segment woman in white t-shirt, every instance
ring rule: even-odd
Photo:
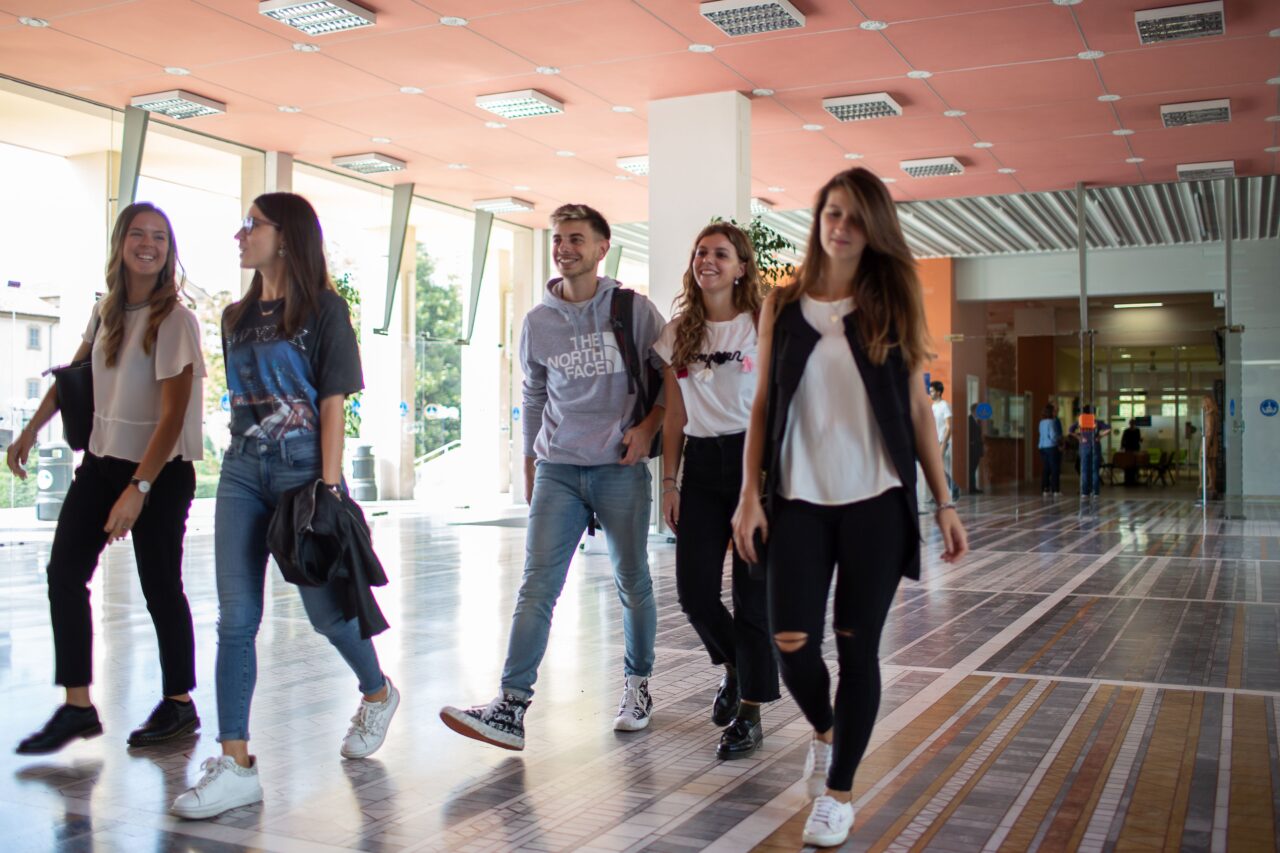
[[[195,491],[194,461],[202,458],[202,378],[205,374],[198,319],[180,300],[182,279],[172,228],[163,211],[144,201],[124,208],[114,226],[106,272],[106,294],[95,306],[74,360],[92,358],[94,415],[89,444],[60,511],[47,571],[55,654],[55,682],[65,688],[65,701],[41,729],[22,741],[16,751],[23,755],[55,752],[73,740],[102,734],[102,726],[88,690],[92,679],[92,625],[88,585],[105,545],[131,534],[141,586],[159,641],[162,697],[147,720],[129,735],[129,747],[163,743],[196,730],[200,723],[189,692],[196,684],[192,620],[181,577],[185,523]],[[8,450],[8,466],[19,478],[38,432],[59,408],[52,386],[24,430]]]
[[[726,671],[712,706],[712,722],[725,728],[716,751],[721,759],[736,759],[752,754],[763,741],[759,704],[779,698],[777,669],[768,633],[763,578],[753,579],[737,550],[732,550],[732,616],[720,599],[726,551],[732,540],[731,520],[740,486],[744,439],[756,384],[757,320],[761,299],[761,286],[750,240],[738,227],[719,221],[704,228],[697,236],[672,319],[663,329],[653,350],[666,364],[666,402],[663,437],[663,517],[676,535],[676,577],[679,602],[716,665],[723,665]],[[677,478],[682,456],[684,464],[681,478]]]

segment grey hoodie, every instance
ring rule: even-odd
[[[618,463],[623,454],[622,435],[631,425],[634,400],[628,392],[628,379],[610,322],[611,297],[619,283],[611,278],[599,277],[597,291],[590,300],[580,303],[567,302],[559,296],[562,280],[557,277],[547,283],[542,302],[526,315],[521,336],[520,355],[524,373],[522,418],[525,455],[541,461],[589,466]],[[650,300],[637,293],[634,305],[634,337],[638,354],[651,359],[651,348],[665,322]]]

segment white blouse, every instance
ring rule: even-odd
[[[835,302],[823,302],[802,295],[801,308],[804,319],[822,335],[809,359],[791,404],[781,450],[779,490],[782,497],[826,505],[842,505],[872,498],[902,484],[887,451],[861,376],[844,333],[844,317],[853,310],[852,296]]]
[[[142,345],[150,314],[150,308],[124,312],[124,338],[115,367],[106,365],[106,333],[98,324],[99,304],[95,304],[82,339],[93,343],[92,360],[95,411],[88,451],[98,456],[140,461],[159,421],[161,410],[161,381],[178,375],[190,364],[193,368],[193,384],[180,435],[168,460],[180,456],[188,462],[203,459],[202,421],[204,365],[199,321],[191,310],[179,303],[160,324],[155,344],[150,355],[144,353]]]
[[[697,356],[685,367],[677,371],[677,379],[687,417],[684,434],[693,437],[708,437],[741,433],[747,431],[757,380],[756,362],[758,350],[758,340],[755,320],[751,312],[742,312],[732,320],[706,323],[706,334]],[[673,355],[679,316],[667,323],[653,347],[655,353],[669,366]]]

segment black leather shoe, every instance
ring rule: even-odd
[[[147,746],[166,742],[195,731],[201,724],[193,701],[182,703],[169,698],[163,698],[153,710],[147,720],[129,735],[128,742],[129,747]]]
[[[740,694],[737,680],[726,674],[723,678],[716,694],[713,704],[711,719],[716,726],[723,727],[729,724],[733,719],[737,711],[740,699]]]
[[[735,718],[722,734],[716,753],[718,758],[728,760],[744,758],[753,754],[763,741],[762,723],[749,721],[741,718]]]
[[[38,755],[56,752],[76,738],[89,738],[101,735],[103,730],[95,707],[91,706],[85,708],[64,704],[58,708],[42,729],[23,740],[16,749],[16,753],[27,755]]]

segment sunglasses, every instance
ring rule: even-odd
[[[250,215],[245,217],[242,223],[242,230],[246,236],[252,233],[257,226],[269,226],[279,229],[280,226],[275,223],[270,222],[266,220],[258,219]]]

